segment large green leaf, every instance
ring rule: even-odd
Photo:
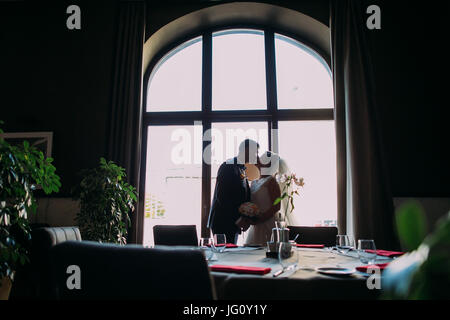
[[[426,217],[423,208],[416,201],[412,201],[406,203],[399,208],[396,213],[396,219],[397,229],[400,240],[405,248],[409,251],[416,250],[425,238],[427,233],[427,226]]]

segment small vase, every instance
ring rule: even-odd
[[[285,221],[279,220],[281,221],[275,221],[275,227],[279,229],[285,229],[287,227],[287,223]]]

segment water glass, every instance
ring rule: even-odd
[[[355,244],[353,236],[349,235],[337,235],[336,240],[336,247],[339,253],[347,254],[351,249],[355,247]]]
[[[224,252],[224,251],[226,247],[226,235],[224,234],[214,234],[213,247],[216,252],[220,253]]]
[[[214,254],[212,250],[213,240],[212,238],[201,238],[200,241],[199,245],[202,250],[203,251],[207,261],[211,260]]]
[[[358,239],[358,247],[357,249],[359,258],[362,263],[367,264],[371,264],[375,263],[376,257],[377,257],[375,244],[374,240],[364,240],[360,239],[359,241]]]
[[[278,258],[279,262],[282,267],[283,271],[287,268],[293,265],[295,269],[298,265],[299,259],[299,255],[298,251],[295,246],[294,247],[291,243],[285,242],[281,242],[279,245]]]

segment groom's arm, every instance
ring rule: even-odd
[[[231,165],[223,164],[219,167],[216,183],[216,198],[218,202],[222,205],[227,207],[231,207],[239,204],[238,200],[234,198],[234,186],[232,185],[234,172],[233,173],[233,168]]]

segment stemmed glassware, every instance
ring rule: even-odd
[[[211,238],[201,238],[200,241],[199,245],[203,252],[204,252],[206,260],[209,261],[210,261],[213,259],[214,253],[212,250],[213,243],[213,239]]]
[[[293,268],[295,271],[298,267],[299,257],[298,249],[290,243],[286,242],[281,242],[279,246],[278,257],[279,262],[282,267],[282,271],[284,272],[285,271],[289,268]]]
[[[367,240],[361,239],[359,240],[358,241],[358,245],[357,250],[360,261],[365,264],[374,264],[377,257],[375,244],[374,240]]]
[[[348,254],[349,251],[355,248],[355,244],[354,237],[350,235],[337,235],[336,240],[336,248],[338,251],[339,252],[343,254]]]
[[[214,234],[213,243],[214,244],[212,244],[215,251],[215,252],[219,253],[223,253],[225,250],[227,241],[226,239],[226,235],[224,234]]]

